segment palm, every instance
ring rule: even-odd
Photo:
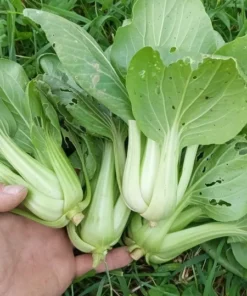
[[[61,295],[70,284],[75,277],[83,274],[92,269],[92,258],[90,254],[79,255],[75,257],[73,253],[73,247],[68,238],[65,229],[54,229],[46,227],[20,216],[9,213],[2,213],[0,216],[0,295],[9,296],[15,295],[22,296],[30,295],[43,296],[52,296]],[[0,212],[5,212],[17,206],[26,196],[26,191],[20,186],[0,186]],[[123,267],[132,261],[125,247],[112,250],[107,256],[106,260],[109,269],[114,269]],[[97,268],[98,273],[104,271],[104,263]]]
[[[24,295],[46,295],[49,296],[61,295],[76,275],[76,263],[72,246],[68,239],[64,230],[48,228],[26,219],[15,215],[6,213],[0,216],[0,253],[6,255],[1,258],[0,273],[0,278],[5,279],[5,282],[14,282],[17,291],[11,291],[10,295],[17,295],[22,296],[22,290]],[[43,288],[45,286],[46,293],[40,294],[37,289]],[[0,295],[4,295],[6,291],[1,291],[4,285],[0,285]]]

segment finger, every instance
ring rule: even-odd
[[[11,210],[18,206],[25,198],[27,194],[27,190],[24,186],[18,185],[11,185],[3,186],[5,185],[0,185],[0,212],[6,212]]]
[[[108,270],[112,270],[124,267],[132,262],[132,258],[130,256],[127,248],[125,247],[122,247],[111,250],[108,254],[107,253],[106,260]],[[91,270],[92,270],[92,266],[93,262],[92,257],[90,254],[85,254],[75,257],[76,261],[76,277],[80,276],[86,273]],[[103,272],[107,269],[106,268],[104,261],[96,269],[97,273]]]
[[[106,259],[107,266],[108,270],[112,270],[124,267],[131,263],[133,260],[130,256],[127,247],[121,247],[112,250],[107,254]],[[96,270],[98,273],[102,272],[106,270],[106,267],[104,263],[101,263],[96,269]]]

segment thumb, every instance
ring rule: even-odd
[[[24,186],[18,185],[11,185],[3,186],[5,185],[0,185],[0,212],[5,212],[10,211],[19,205],[25,198],[27,194],[27,190]]]

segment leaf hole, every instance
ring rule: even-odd
[[[210,204],[214,206],[218,206],[217,205],[221,206],[225,206],[230,207],[231,205],[231,203],[229,203],[223,200],[215,201],[217,200],[213,199],[211,201],[210,199]]]
[[[170,49],[170,53],[172,53],[176,52],[177,48],[175,47],[171,47]]]
[[[199,153],[196,160],[197,162],[202,159],[204,155],[204,151],[203,151]]]
[[[204,184],[208,187],[214,186],[216,183],[221,184],[222,182],[223,181],[219,179],[210,183],[206,183]]]
[[[234,149],[237,151],[239,151],[239,154],[242,155],[247,154],[245,153],[241,154],[239,150],[246,150],[247,146],[247,143],[245,142],[238,142],[237,144],[236,142]]]

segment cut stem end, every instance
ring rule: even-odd
[[[149,221],[149,226],[152,228],[156,227],[158,223],[155,221]]]
[[[102,263],[104,260],[107,253],[107,251],[103,253],[94,253],[92,254],[93,260],[93,267],[94,269],[98,267],[100,263]]]
[[[71,218],[72,223],[76,226],[78,226],[84,218],[85,217],[82,213],[78,213]]]
[[[136,261],[143,257],[145,254],[143,249],[136,249],[130,253],[131,258]]]

